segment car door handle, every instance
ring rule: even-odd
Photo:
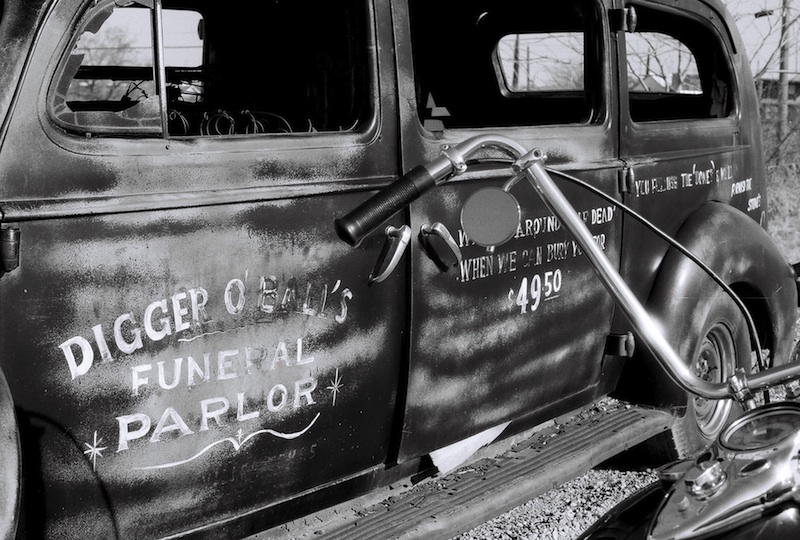
[[[407,225],[396,227],[390,225],[385,229],[386,240],[375,266],[369,276],[369,284],[383,281],[393,272],[403,255],[411,237],[411,228]]]
[[[450,251],[457,261],[451,266],[458,267],[462,260],[462,254],[452,235],[449,231],[446,226],[439,222],[431,224],[424,224],[420,227],[419,240],[425,252],[437,266],[441,271],[446,272],[449,267],[444,257],[442,257],[432,241],[433,238],[439,238]]]

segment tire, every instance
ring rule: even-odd
[[[694,323],[688,326],[677,322],[664,324],[668,339],[682,358],[689,359],[688,364],[697,375],[712,382],[725,382],[739,366],[750,373],[752,360],[748,327],[744,316],[734,302],[722,290],[706,302],[698,302],[689,320]],[[721,430],[742,413],[741,407],[734,400],[709,400],[684,393],[685,401],[676,403],[678,412],[671,430],[661,436],[662,440],[656,440],[649,444],[649,449],[656,453],[655,458],[664,461],[696,456],[712,444]]]

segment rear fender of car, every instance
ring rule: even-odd
[[[749,309],[757,326],[762,349],[768,349],[776,364],[787,362],[790,351],[794,312],[798,302],[794,273],[764,229],[756,222],[741,212],[725,204],[710,202],[703,205],[686,220],[675,238],[728,283]],[[655,283],[647,302],[647,308],[660,324],[679,354],[683,354],[698,337],[694,324],[706,301],[720,292],[720,288],[694,263],[674,249],[670,249],[660,265]],[[645,347],[639,346],[635,355],[625,366],[618,388],[620,396],[634,401],[659,406],[685,404],[685,392],[670,382]]]

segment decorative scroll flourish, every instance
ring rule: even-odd
[[[244,444],[255,437],[262,434],[269,434],[282,439],[294,439],[299,437],[306,433],[315,423],[319,418],[321,413],[317,413],[308,425],[300,431],[292,433],[283,433],[270,429],[259,430],[239,440],[232,437],[228,437],[214,442],[208,445],[193,456],[186,459],[170,463],[140,467],[134,467],[133,470],[155,470],[171,468],[189,463],[199,458],[213,447],[228,441],[238,452]]]

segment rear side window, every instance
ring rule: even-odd
[[[427,129],[468,128],[557,124],[581,124],[601,122],[605,114],[605,94],[602,82],[605,70],[605,50],[597,6],[593,2],[578,0],[542,3],[522,3],[503,0],[463,1],[449,0],[433,2],[410,0],[413,54],[420,120]]]
[[[729,116],[733,108],[733,86],[731,80],[731,70],[726,61],[719,35],[714,29],[697,20],[683,15],[636,6],[639,22],[635,33],[625,35],[630,114],[633,121],[645,121],[685,119],[720,118]]]
[[[580,92],[585,91],[584,36],[583,32],[549,32],[551,33],[513,34],[501,37],[496,49],[496,60],[500,70],[502,86],[505,91],[512,94],[567,91]]]
[[[371,114],[367,52],[369,48],[364,0],[265,2],[238,4],[203,1],[162,0],[159,18],[149,2],[104,1],[91,8],[84,17],[57,72],[47,97],[52,118],[63,128],[86,136],[162,136],[166,125],[168,136],[221,136],[353,131]],[[159,43],[154,27],[163,35]]]
[[[627,50],[628,82],[629,90],[644,93],[687,94],[698,95],[703,93],[696,61],[690,50],[682,43],[669,35],[657,33],[640,33],[627,36]]]

